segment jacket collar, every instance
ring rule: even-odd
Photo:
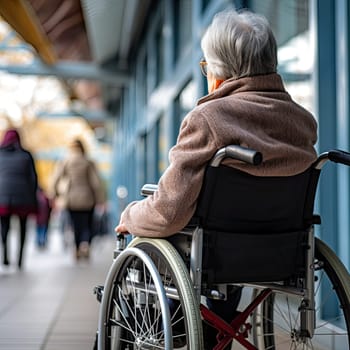
[[[240,92],[255,91],[264,91],[262,92],[272,91],[285,92],[282,80],[279,74],[275,73],[270,74],[253,76],[249,77],[245,77],[237,79],[233,78],[225,80],[218,89],[211,93],[203,97],[198,100],[197,105],[201,104],[205,102]]]

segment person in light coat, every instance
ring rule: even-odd
[[[106,200],[104,188],[96,166],[93,161],[87,158],[83,144],[81,140],[75,139],[69,146],[69,155],[58,167],[53,178],[53,193],[57,196],[63,197],[64,206],[68,210],[72,224],[74,233],[76,258],[79,259],[82,257],[88,258],[90,242],[93,235],[93,214],[95,206],[99,205],[103,206]],[[65,186],[64,194],[60,193],[59,184],[64,178]]]

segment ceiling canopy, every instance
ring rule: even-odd
[[[79,99],[85,102],[89,109],[103,110],[112,115],[117,107],[120,90],[128,81],[129,59],[134,47],[141,35],[152,0],[12,0],[0,2],[0,14],[19,35],[22,39],[33,47],[39,59],[30,64],[0,64],[0,69],[16,74],[53,75],[63,79],[70,91],[72,99]]]

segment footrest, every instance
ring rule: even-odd
[[[96,294],[96,299],[97,297],[98,302],[101,302],[103,294],[104,288],[104,286],[98,285],[100,286],[95,286],[93,290],[94,294]]]

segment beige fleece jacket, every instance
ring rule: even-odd
[[[58,186],[60,180],[65,179],[67,183],[67,187],[62,195],[64,196],[64,203],[67,209],[76,210],[90,210],[97,204],[104,204],[106,199],[104,187],[95,164],[84,155],[79,152],[72,152],[63,162],[59,164],[53,176],[51,192],[55,195],[59,195]]]
[[[138,236],[155,237],[167,237],[177,232],[187,224],[195,212],[197,199],[201,188],[205,168],[217,150],[227,145],[236,144],[260,151],[263,155],[263,162],[259,167],[231,160],[228,165],[257,176],[287,176],[301,173],[313,163],[317,156],[314,148],[317,138],[317,124],[312,115],[292,100],[289,94],[285,91],[281,77],[277,73],[226,81],[214,92],[200,99],[197,105],[183,120],[176,145],[170,150],[169,157],[170,164],[159,180],[158,189],[153,195],[143,200],[130,203],[122,214],[121,219],[130,233]]]

